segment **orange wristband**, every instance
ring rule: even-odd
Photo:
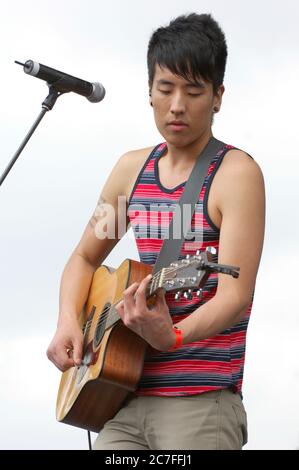
[[[168,351],[173,351],[181,347],[183,343],[183,338],[182,331],[178,328],[179,327],[173,326],[173,331],[174,331],[176,335],[176,339],[174,345],[169,348]]]

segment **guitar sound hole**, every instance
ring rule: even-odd
[[[94,348],[98,347],[103,337],[105,330],[106,322],[110,307],[111,307],[111,303],[106,303],[98,320],[95,332],[94,339]]]

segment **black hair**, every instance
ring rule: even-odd
[[[218,23],[214,20],[210,14],[192,14],[180,16],[170,22],[168,26],[158,28],[152,35],[149,42],[147,57],[149,85],[152,86],[154,78],[156,64],[163,68],[167,68],[173,73],[193,82],[199,82],[201,78],[211,82],[215,93],[223,82],[227,56],[227,48],[225,36]]]

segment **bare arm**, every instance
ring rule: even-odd
[[[78,317],[86,301],[94,272],[101,264],[120,239],[118,232],[118,220],[124,220],[123,226],[125,231],[127,226],[126,203],[118,205],[118,196],[123,196],[123,200],[126,199],[126,182],[124,177],[128,156],[124,155],[118,162],[112,171],[105,185],[95,210],[85,230],[79,243],[72,254],[66,265],[62,276],[60,290],[59,315],[56,333],[47,351],[47,356],[60,370],[64,371],[75,364],[79,366],[82,356],[82,346],[83,336],[78,321]],[[69,351],[73,352],[71,357]]]
[[[93,274],[97,267],[101,265],[104,260],[119,240],[117,236],[117,220],[118,212],[112,199],[110,203],[101,195],[96,208],[88,224],[78,245],[75,249],[67,263],[63,272],[60,289],[59,323],[69,316],[78,318],[87,297]],[[112,237],[106,236],[103,229],[105,225],[114,226],[116,230]],[[104,208],[110,204],[111,213],[108,215]]]
[[[217,189],[219,205],[218,207],[222,215],[219,246],[219,263],[240,266],[240,275],[238,280],[223,274],[219,274],[218,288],[215,296],[205,304],[197,309],[179,324],[183,331],[184,343],[211,337],[239,322],[250,303],[254,288],[263,245],[265,218],[265,198],[263,177],[260,168],[256,163],[240,152],[235,151],[234,154],[227,156],[217,182]]]

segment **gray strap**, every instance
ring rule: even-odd
[[[165,239],[153,269],[153,274],[154,274],[164,267],[168,266],[173,261],[178,260],[183,242],[189,230],[197,201],[206,176],[207,172],[212,160],[216,155],[225,145],[224,143],[212,137],[199,156],[194,166],[178,204],[180,211],[181,217],[178,218],[181,224],[179,232],[174,233],[174,228],[173,223],[175,218],[174,215],[169,226],[169,231],[166,235]],[[189,213],[188,222],[183,216],[183,206],[188,204],[191,205]],[[174,237],[177,233],[184,235],[179,238]]]

